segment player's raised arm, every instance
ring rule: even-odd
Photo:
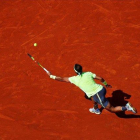
[[[102,77],[96,75],[95,78],[95,79],[99,80],[107,87],[112,88],[112,86],[108,84],[107,83]]]

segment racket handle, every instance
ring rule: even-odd
[[[43,67],[44,71],[46,71],[48,73],[50,72],[46,69],[44,68]]]

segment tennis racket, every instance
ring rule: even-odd
[[[32,56],[28,53],[27,55],[35,62],[46,72],[49,74],[50,72],[40,64],[40,63],[35,60],[33,56]]]

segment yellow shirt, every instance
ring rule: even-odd
[[[101,90],[102,90],[103,86],[99,84],[97,84],[94,80],[94,79],[96,76],[96,74],[94,74],[91,72],[84,72],[80,75],[74,76],[69,78],[69,81],[73,84],[77,86],[86,93],[86,94],[89,98],[94,95]]]

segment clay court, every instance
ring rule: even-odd
[[[1,0],[0,3],[0,88],[0,140],[113,140],[139,140],[140,138],[140,59],[140,0],[34,0]],[[54,75],[65,77],[75,76],[73,68],[74,64],[78,63],[82,65],[84,71],[91,71],[104,78],[108,83],[112,85],[112,89],[107,89],[107,97],[114,106],[121,105],[125,105],[129,100],[137,109],[139,113],[135,114],[128,112],[114,114],[103,109],[101,115],[93,114],[89,112],[89,108],[93,107],[92,102],[84,97],[84,93],[77,87],[69,83],[59,82],[49,78],[45,71],[35,63],[28,57],[27,53],[29,53],[47,69]],[[37,47],[34,47],[33,43],[38,43]]]

